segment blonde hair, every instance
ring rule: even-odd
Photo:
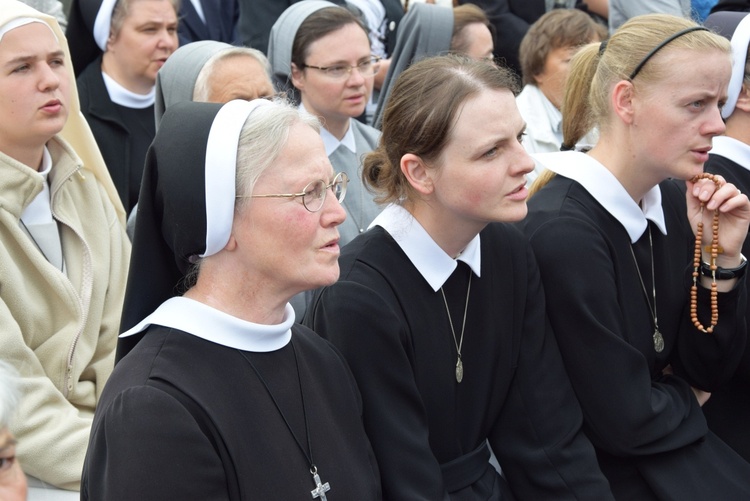
[[[574,56],[566,85],[562,111],[563,144],[569,147],[573,146],[589,131],[595,127],[606,130],[611,112],[610,97],[613,86],[621,80],[631,80],[630,76],[655,48],[680,31],[700,26],[694,22],[680,17],[663,14],[649,14],[632,18],[624,24],[605,42],[586,45]],[[670,41],[650,57],[633,79],[645,86],[658,82],[668,76],[675,68],[660,64],[661,57],[675,50],[709,51],[718,50],[731,56],[730,42],[725,38],[708,30],[698,30],[686,33]],[[530,196],[538,191],[555,175],[545,171],[535,180],[530,190]]]

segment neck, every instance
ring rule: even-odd
[[[267,285],[254,282],[249,278],[236,273],[226,273],[216,267],[211,266],[206,258],[202,264],[200,274],[195,285],[184,296],[205,304],[240,319],[262,325],[276,325],[283,321],[288,298],[273,297],[267,292],[271,290]],[[242,286],[245,284],[252,284],[252,286]]]
[[[302,98],[302,102],[306,110],[313,115],[323,118],[321,120],[323,127],[337,139],[341,141],[349,129],[351,119],[348,116],[343,118],[335,116],[328,116],[314,109],[310,103],[309,104],[303,95]]]
[[[154,86],[154,82],[146,81],[139,79],[133,80],[126,78],[125,74],[120,69],[113,60],[113,56],[108,52],[103,53],[101,69],[105,73],[117,83],[129,91],[137,94],[144,95],[148,94]]]
[[[418,201],[405,207],[427,232],[442,250],[451,257],[455,259],[486,225],[459,220],[454,214],[446,214],[435,210],[429,201]]]
[[[635,155],[628,145],[614,143],[600,139],[597,144],[588,154],[607,168],[615,177],[636,203],[640,203],[645,194],[658,184],[661,180],[654,179],[650,173],[636,165]]]
[[[750,145],[750,114],[743,112],[738,113],[737,110],[726,120],[726,130],[724,135],[738,140],[746,144]]]

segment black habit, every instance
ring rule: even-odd
[[[750,499],[750,466],[708,430],[704,415],[690,386],[712,392],[730,377],[738,363],[745,343],[745,281],[732,291],[719,294],[719,322],[712,336],[699,331],[691,323],[689,305],[694,239],[686,218],[685,183],[670,180],[660,184],[666,235],[653,222],[633,246],[626,228],[577,181],[558,175],[529,201],[529,213],[523,225],[539,262],[547,300],[547,311],[572,383],[583,410],[586,432],[596,448],[599,462],[618,499],[665,500]],[[652,237],[658,323],[664,340],[663,352],[655,351],[653,318],[649,306],[652,288],[649,231]],[[709,291],[699,286],[698,315],[705,326],[710,320]],[[594,166],[580,164],[579,172]]]
[[[543,293],[534,257],[518,229],[494,223],[481,232],[481,278],[473,274],[462,351],[464,378],[457,384],[455,373],[457,353],[442,295],[427,282],[389,233],[377,225],[345,246],[340,257],[341,274],[339,281],[316,295],[304,322],[330,341],[343,353],[353,371],[364,400],[364,424],[379,463],[384,499],[464,500],[493,499],[611,499],[608,487],[598,469],[591,445],[581,432],[582,415],[565,373],[555,341],[545,322]],[[469,268],[461,262],[444,286],[457,336],[461,333]],[[501,478],[480,451],[488,440],[506,477]]]

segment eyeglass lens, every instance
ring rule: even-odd
[[[343,173],[336,176],[330,186],[321,180],[314,181],[308,184],[304,191],[303,204],[310,212],[315,212],[321,209],[325,200],[326,193],[329,187],[333,189],[334,195],[339,202],[343,202],[346,191],[346,187],[348,179]]]

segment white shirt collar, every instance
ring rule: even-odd
[[[353,128],[351,125],[351,118],[347,131],[341,141],[340,141],[328,131],[325,127],[321,127],[320,134],[324,144],[326,155],[329,156],[341,145],[343,145],[352,152],[356,154],[356,146],[353,132]],[[308,113],[303,104],[300,104],[299,108]]]
[[[52,160],[49,151],[45,145],[43,152],[43,158],[39,169],[39,173],[43,179],[42,191],[38,194],[24,210],[21,217],[24,223],[28,225],[47,224],[53,221],[51,210],[50,197],[51,192],[47,180],[52,167]]]
[[[718,136],[713,138],[713,146],[710,153],[722,156],[738,164],[744,168],[750,171],[750,146],[739,140],[726,136]]]
[[[658,185],[647,192],[641,201],[640,206],[634,201],[613,174],[603,165],[593,158],[586,154],[574,151],[547,153],[531,155],[555,173],[576,181],[580,184],[614,217],[621,223],[628,233],[632,243],[636,242],[643,234],[647,227],[647,220],[654,222],[661,232],[666,235],[667,230],[662,205],[661,191]]]
[[[439,290],[457,267],[457,259],[465,262],[473,271],[476,276],[481,276],[481,259],[480,236],[476,235],[456,260],[443,251],[416,219],[405,208],[397,204],[390,204],[375,219],[370,226],[381,226],[391,235],[423,277],[435,291]]]
[[[548,118],[552,130],[562,143],[562,128],[561,130],[562,116],[561,111],[557,108],[538,87],[536,87],[539,93],[543,108]]]
[[[128,108],[139,109],[144,109],[154,104],[155,100],[155,85],[148,94],[144,95],[135,93],[125,88],[108,75],[102,71],[102,76],[110,98],[114,103]]]
[[[287,303],[283,323],[275,325],[263,325],[242,320],[197,301],[183,297],[174,297],[161,304],[157,310],[128,331],[122,333],[119,337],[126,337],[141,332],[151,325],[159,325],[176,329],[220,345],[245,351],[258,352],[268,352],[280,349],[287,345],[291,339],[291,327],[296,319],[292,306]]]

